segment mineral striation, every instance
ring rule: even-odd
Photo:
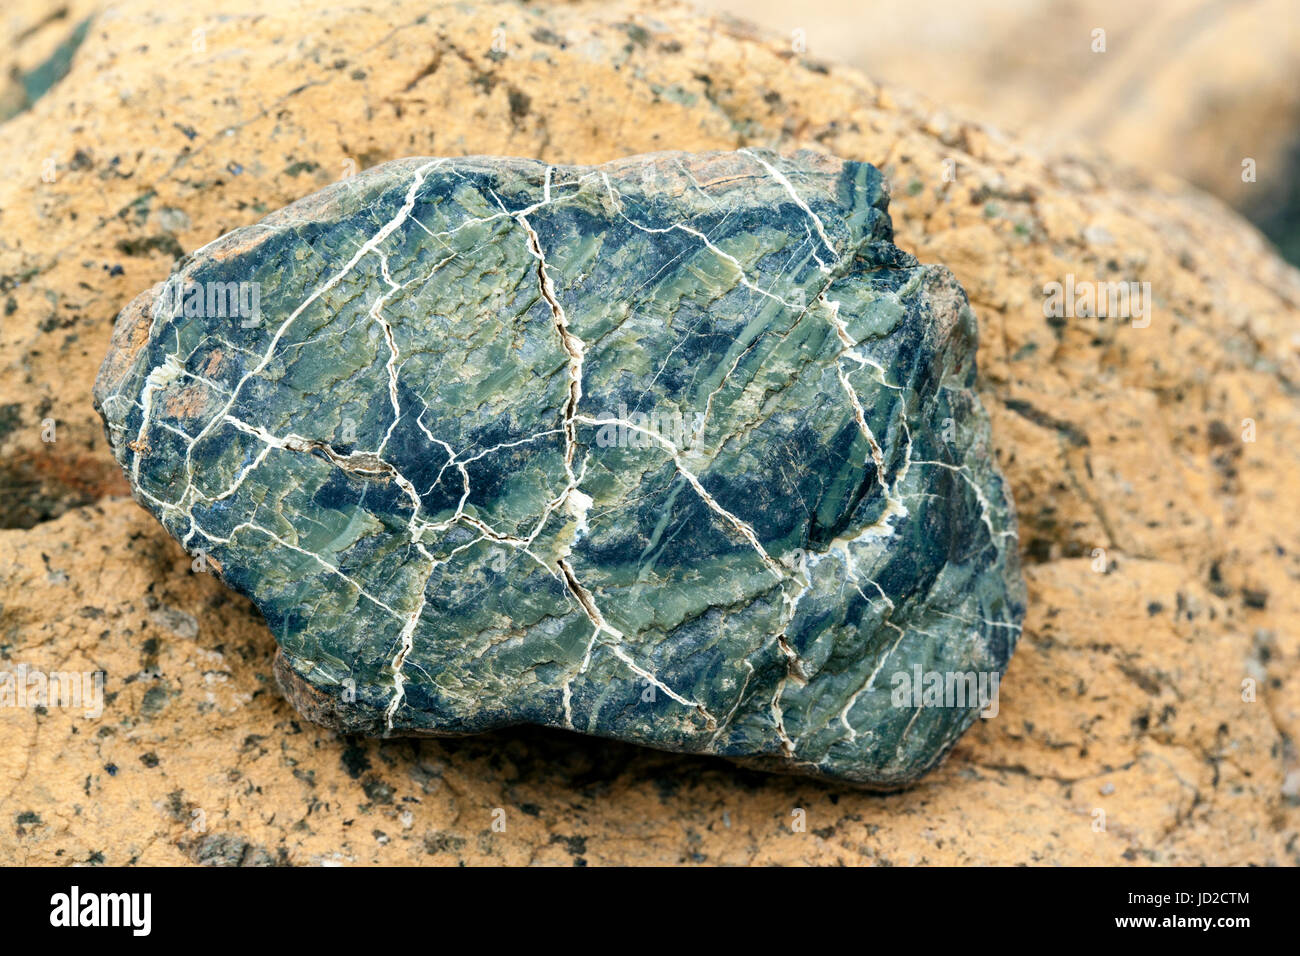
[[[756,149],[731,153],[657,154],[583,168],[504,158],[410,159],[387,163],[321,191],[192,254],[169,280],[136,299],[120,316],[94,391],[111,443],[137,497],[185,547],[258,605],[280,646],[275,672],[287,694],[308,717],[350,733],[462,735],[527,722],[885,788],[909,784],[938,762],[979,712],[990,713],[1025,610],[1012,507],[991,453],[988,420],[974,392],[976,327],[964,293],[946,268],[922,265],[893,245],[885,187],[875,167],[804,152],[788,158]]]

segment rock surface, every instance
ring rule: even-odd
[[[282,648],[277,674],[300,710],[338,730],[369,735],[458,735],[528,722],[886,788],[910,783],[935,764],[982,709],[990,713],[1025,610],[1014,518],[991,457],[987,418],[975,395],[975,319],[950,272],[921,265],[893,245],[885,190],[876,168],[812,153],[662,153],[583,168],[504,158],[408,159],[377,166],[204,247],[178,273],[125,308],[94,391],[114,448],[140,502],[261,610]]]
[[[65,80],[5,126],[0,186],[0,469],[7,530],[0,530],[0,636],[4,666],[103,668],[108,699],[98,721],[66,709],[0,709],[0,857],[13,863],[852,863],[1297,864],[1300,696],[1300,511],[1285,505],[1300,498],[1300,279],[1253,230],[1219,203],[1170,180],[1122,176],[1106,163],[1051,156],[841,68],[790,55],[789,43],[663,5],[370,4],[366,9],[305,4],[286,14],[245,2],[126,0],[96,18]],[[1029,597],[1024,634],[1002,685],[999,716],[976,723],[939,768],[906,793],[882,796],[559,732],[523,728],[459,740],[365,740],[340,737],[299,720],[273,685],[274,638],[250,604],[192,565],[193,560],[127,494],[88,394],[116,316],[135,293],[168,276],[173,258],[314,191],[350,169],[408,155],[524,155],[582,165],[671,147],[696,151],[754,145],[790,152],[804,146],[874,163],[895,187],[890,206],[899,247],[950,267],[970,296],[981,333],[979,394],[993,421],[996,454],[1016,499]],[[1047,319],[1041,286],[1068,276],[1150,280],[1156,308],[1147,329],[1097,318]],[[56,420],[57,441],[41,441],[44,419]],[[55,182],[40,180],[48,157],[58,161]],[[196,20],[206,29],[205,51],[194,51]],[[132,54],[146,34],[150,56]]]
[[[921,93],[954,113],[996,124],[1040,145],[1110,156],[1109,162],[1138,167],[1147,178],[1173,174],[1225,200],[1261,228],[1294,264],[1300,261],[1300,61],[1300,11],[1292,0],[1254,0],[1250,3],[1206,3],[1201,0],[1147,0],[1139,5],[1123,0],[965,0],[917,0],[901,6],[893,0],[823,0],[795,9],[785,0],[701,0],[706,8],[729,11],[766,25],[793,43],[795,32],[811,54],[856,66],[875,78]],[[1243,175],[1243,161],[1254,162],[1249,175]]]

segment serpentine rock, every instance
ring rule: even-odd
[[[204,247],[121,313],[94,391],[115,454],[140,500],[192,554],[258,605],[281,647],[275,670],[286,693],[308,717],[348,732],[378,735],[471,733],[531,722],[889,789],[910,783],[940,760],[979,711],[990,712],[1025,611],[1011,501],[991,458],[987,418],[974,393],[976,326],[962,288],[943,266],[923,266],[893,245],[886,190],[875,167],[804,152],[786,158],[757,149],[731,153],[657,154],[583,168],[504,158],[400,159],[338,183]]]

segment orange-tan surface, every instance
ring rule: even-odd
[[[363,4],[124,0],[98,11],[68,77],[0,130],[0,558],[0,669],[104,670],[106,698],[98,718],[64,707],[0,709],[0,862],[37,864],[710,863],[1253,863],[1300,863],[1300,507],[1300,276],[1229,208],[1171,178],[1124,173],[1103,162],[1048,154],[850,70],[792,54],[788,42],[669,3],[626,2],[553,6],[386,1]],[[940,769],[907,793],[883,796],[565,734],[522,730],[456,741],[343,740],[303,722],[280,697],[270,674],[275,642],[250,605],[203,572],[126,493],[90,404],[89,388],[119,309],[167,273],[174,258],[360,167],[409,154],[511,154],[581,164],[657,149],[719,149],[751,144],[814,148],[876,163],[892,182],[899,245],[956,271],[981,321],[981,390],[1020,515],[1031,610],[994,719],[979,722]],[[1045,317],[1042,286],[1066,278],[1150,282],[1152,321]]]

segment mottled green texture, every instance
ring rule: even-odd
[[[361,734],[467,733],[530,722],[883,787],[906,785],[936,763],[973,719],[978,706],[928,706],[894,693],[899,674],[1001,674],[1015,645],[1024,608],[1011,503],[992,461],[986,417],[973,391],[976,326],[963,293],[947,269],[921,265],[892,245],[885,191],[876,168],[807,153],[656,154],[585,169],[498,158],[398,160],[331,187],[195,253],[178,274],[124,311],[95,391],[115,449],[139,499],[190,549],[210,555],[225,580],[257,602],[282,647],[278,673],[291,698],[312,717]],[[259,283],[259,320],[177,312],[189,283]]]

